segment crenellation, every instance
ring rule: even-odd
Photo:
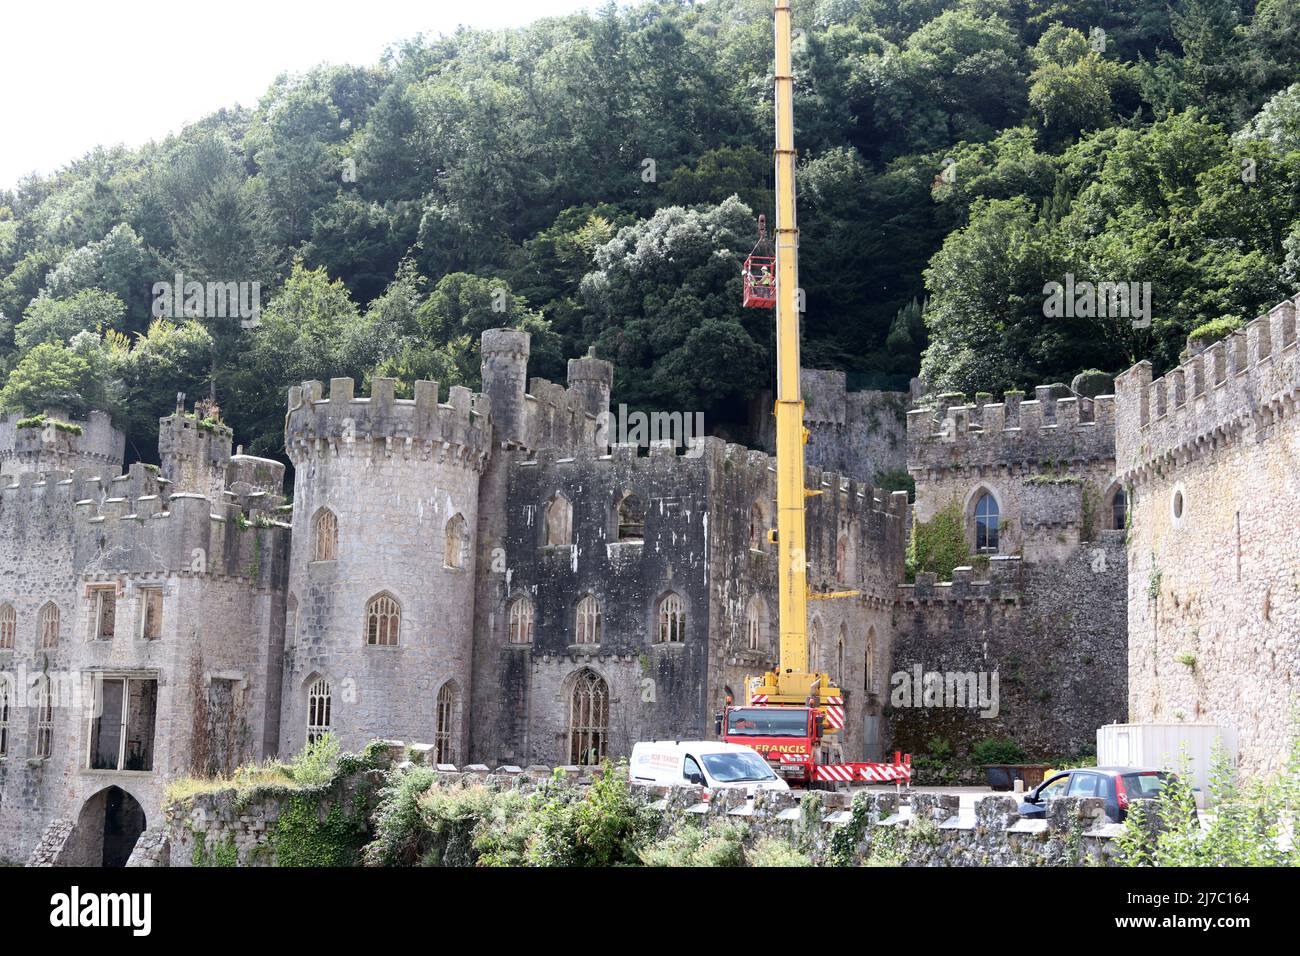
[[[1118,399],[1125,411],[1120,424],[1121,444],[1126,456],[1117,466],[1125,482],[1145,479],[1158,461],[1209,447],[1206,440],[1235,432],[1275,396],[1282,399],[1300,392],[1300,351],[1291,346],[1274,347],[1294,331],[1295,302],[1287,301],[1252,321],[1250,325],[1203,349],[1189,347],[1187,360],[1162,377],[1153,379],[1150,363],[1141,362],[1116,379]],[[1193,400],[1188,402],[1187,389],[1190,381]]]

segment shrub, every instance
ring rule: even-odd
[[[1242,327],[1244,323],[1240,317],[1232,316],[1223,316],[1198,326],[1189,333],[1187,341],[1201,344],[1210,345]]]
[[[768,837],[759,840],[752,851],[746,857],[748,864],[754,867],[811,867],[813,863],[809,856],[801,852],[786,842],[776,838]]]
[[[290,762],[288,769],[290,775],[295,782],[306,788],[322,786],[328,783],[333,779],[339,763],[340,747],[336,738],[331,734],[327,733],[306,745],[302,751]]]
[[[419,802],[419,797],[434,784],[435,773],[427,768],[416,768],[406,773],[395,770],[390,772],[387,784],[379,793],[378,804],[372,818],[375,836],[372,842],[363,849],[363,860],[367,866],[409,866],[421,859],[428,851],[431,841],[431,834],[422,814]]]
[[[1071,382],[1071,389],[1075,394],[1089,398],[1094,398],[1100,395],[1114,393],[1114,377],[1098,369],[1088,369],[1075,376]]]
[[[743,866],[745,861],[743,842],[749,831],[744,824],[713,820],[705,828],[689,821],[675,825],[664,838],[641,849],[637,856],[644,865],[654,867],[730,867]]]
[[[941,580],[951,580],[953,568],[966,565],[969,553],[965,533],[961,503],[954,500],[935,514],[929,522],[914,521],[906,562],[907,575],[910,581],[918,572],[935,572]]]
[[[1008,739],[989,738],[979,742],[972,749],[972,760],[976,765],[999,764],[1016,764],[1022,762],[1025,757],[1025,752],[1015,741]]]

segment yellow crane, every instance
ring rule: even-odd
[[[777,456],[777,528],[768,538],[777,542],[779,567],[779,661],[776,670],[747,680],[747,703],[737,708],[728,698],[725,710],[717,716],[717,732],[725,741],[747,745],[763,755],[792,785],[812,786],[858,782],[910,782],[910,758],[895,753],[893,763],[844,762],[838,740],[846,718],[842,692],[827,673],[811,670],[807,629],[809,600],[855,596],[856,590],[810,594],[807,577],[805,498],[822,492],[806,489],[804,448],[807,438],[801,389],[800,300],[796,207],[791,14],[790,0],[775,0],[775,170],[776,204],[775,257],[750,255],[743,265],[744,306],[776,309],[777,345],[777,393],[775,405]],[[759,216],[759,246],[765,242],[765,221]]]
[[[805,498],[820,491],[806,491],[804,447],[807,438],[801,389],[800,306],[796,204],[792,52],[792,20],[790,0],[775,0],[775,181],[776,205],[774,294],[777,332],[777,391],[775,407],[777,459],[777,540],[779,560],[779,668],[750,683],[750,698],[768,704],[833,706],[842,702],[841,693],[826,673],[810,671],[807,625],[808,605]],[[754,266],[746,265],[747,287]],[[832,723],[827,729],[831,732],[840,729]]]

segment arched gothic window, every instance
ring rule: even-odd
[[[455,746],[459,699],[458,689],[454,681],[447,681],[439,691],[436,703],[436,718],[435,743],[437,763],[455,764],[457,755]]]
[[[673,592],[664,596],[659,603],[658,616],[658,643],[683,643],[685,634],[685,608],[681,597]]]
[[[509,641],[513,644],[530,644],[533,640],[535,605],[528,597],[520,597],[511,603],[509,613]]]
[[[320,678],[309,687],[308,695],[307,743],[311,745],[330,732],[331,722],[331,685],[326,679]]]
[[[313,520],[313,561],[332,561],[338,558],[338,518],[329,508],[321,508],[316,513]]]
[[[575,678],[570,698],[569,741],[569,761],[575,765],[597,765],[606,752],[609,716],[609,691],[606,682],[593,671],[584,669]]]
[[[986,492],[981,495],[976,504],[974,515],[975,521],[975,544],[977,552],[997,552],[999,547],[999,509],[996,501],[991,494]]]
[[[368,602],[366,610],[366,644],[373,646],[398,646],[401,612],[399,603],[389,593],[385,592],[374,597]]]
[[[572,543],[572,504],[562,493],[556,492],[547,505],[545,511],[545,545],[550,546],[566,546]]]
[[[644,541],[645,509],[640,497],[634,493],[628,492],[621,499],[618,506],[618,541]]]
[[[602,616],[599,603],[594,595],[587,594],[578,603],[576,610],[576,644],[599,644],[601,640],[602,622]]]
[[[445,550],[444,565],[449,568],[458,569],[466,567],[468,561],[469,541],[469,535],[466,521],[462,514],[457,513],[447,523],[445,535]]]

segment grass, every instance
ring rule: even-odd
[[[189,776],[179,778],[169,783],[165,792],[165,803],[170,804],[191,799],[199,795],[231,790],[242,796],[261,789],[292,790],[312,789],[328,783],[333,777],[339,763],[340,749],[333,735],[327,734],[311,744],[289,761],[271,760],[243,765],[229,775],[217,775],[209,777]]]

